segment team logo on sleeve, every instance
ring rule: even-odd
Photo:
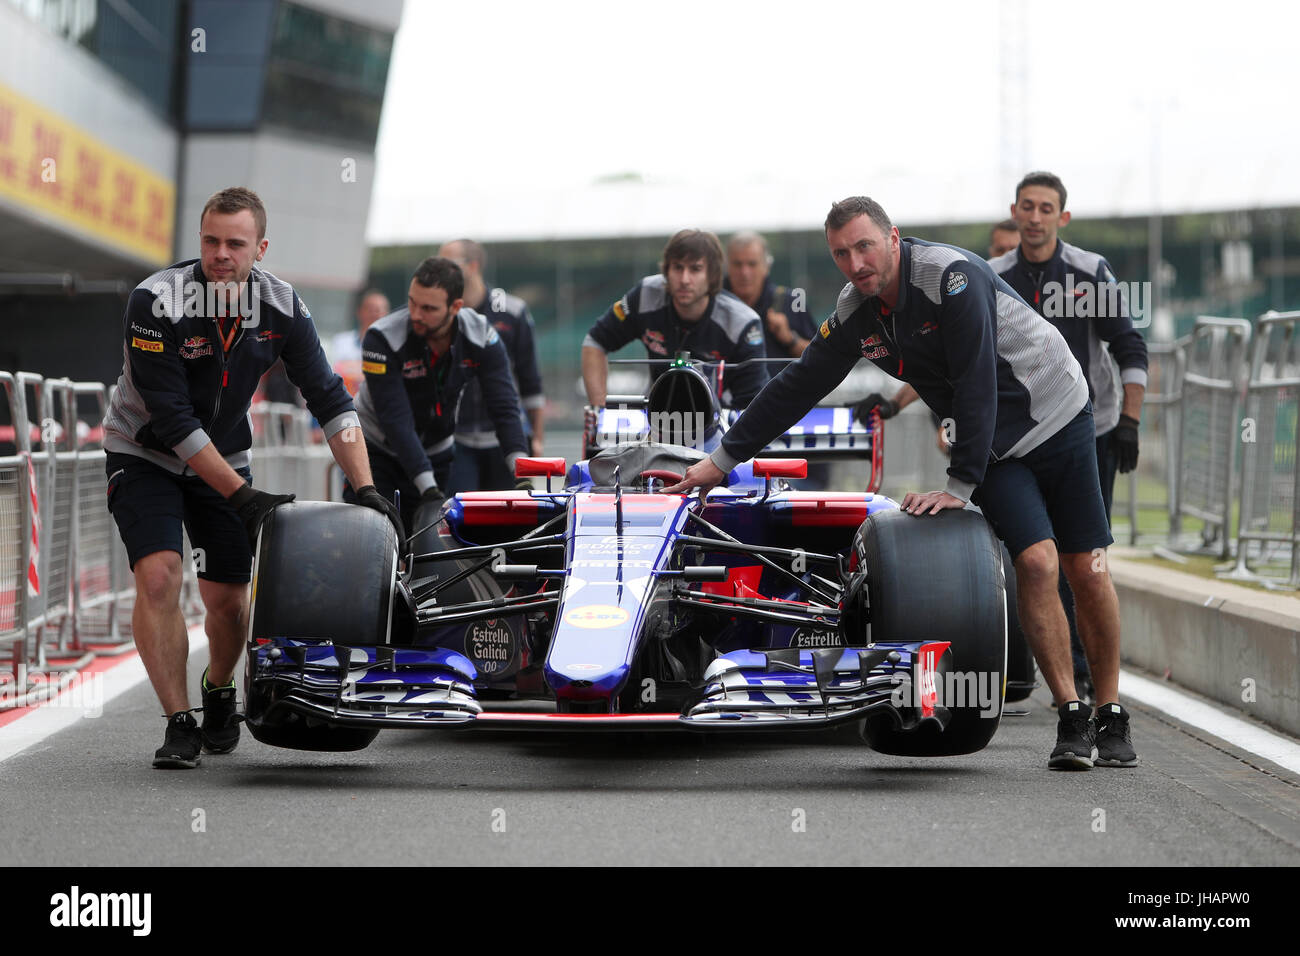
[[[968,278],[964,273],[958,272],[954,272],[950,274],[946,287],[946,291],[948,295],[955,295],[960,293],[968,286]]]
[[[820,330],[820,334],[824,339],[829,337],[831,326],[830,320],[828,319],[822,323]]]
[[[759,324],[756,323],[751,326],[746,334],[745,339],[746,343],[750,345],[760,345],[763,341],[763,333]]]
[[[382,375],[386,374],[387,368],[387,362],[363,361],[362,366],[363,372],[367,374]]]
[[[160,353],[164,351],[164,345],[162,341],[151,340],[133,336],[131,343],[132,347],[136,348],[143,351],[153,353]]]
[[[311,319],[311,314],[304,302],[299,295],[297,299],[298,306],[301,313],[304,318]]]
[[[612,310],[616,318],[620,321],[624,321],[627,317],[627,307],[625,299],[621,299],[613,305]]]

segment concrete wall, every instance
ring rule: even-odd
[[[1120,600],[1123,660],[1293,734],[1300,736],[1300,601],[1294,597],[1272,594],[1112,557],[1110,567]],[[1253,701],[1243,699],[1244,681],[1253,681]]]

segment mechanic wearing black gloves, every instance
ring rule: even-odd
[[[1033,310],[974,252],[902,237],[879,204],[865,197],[853,197],[834,204],[824,225],[832,258],[848,280],[834,313],[799,360],[774,378],[736,421],[711,456],[689,467],[683,481],[664,489],[666,494],[713,488],[728,472],[797,422],[864,357],[913,387],[934,413],[953,420],[951,462],[946,490],[906,494],[900,508],[921,517],[975,501],[1007,546],[1016,567],[1020,620],[1047,684],[1060,702],[1056,747],[1049,758],[1050,769],[1137,765],[1125,712],[1118,702],[1120,620],[1114,588],[1100,553],[1112,542],[1097,476],[1092,415],[1084,375],[1060,333]],[[1101,707],[1094,727],[1091,710],[1074,695],[1068,633],[1057,587],[1058,567],[1063,565],[1079,603]]]
[[[1106,513],[1109,520],[1116,474],[1133,471],[1138,460],[1138,429],[1147,378],[1148,351],[1141,333],[1133,326],[1123,294],[1105,258],[1058,240],[1058,230],[1069,222],[1071,214],[1065,211],[1066,189],[1059,178],[1048,172],[1031,172],[1018,184],[1011,212],[1021,237],[1019,247],[989,261],[995,272],[1025,300],[1060,331],[1084,371],[1094,409],[1098,472]],[[1091,681],[1087,659],[1077,627],[1070,587],[1062,574],[1059,586],[1070,629],[1078,696],[1087,699]]]
[[[722,290],[723,249],[715,234],[696,230],[681,230],[670,239],[663,252],[660,275],[644,277],[603,315],[591,328],[583,343],[581,364],[589,406],[603,409],[607,398],[608,354],[640,338],[650,359],[669,359],[684,351],[703,361],[724,361],[722,406],[744,409],[769,379],[764,363],[731,367],[750,358],[764,358],[764,331],[759,315],[735,296]],[[652,381],[667,369],[663,365],[651,368]]]
[[[1143,336],[1133,325],[1126,300],[1106,259],[1059,240],[1058,231],[1072,218],[1065,208],[1066,190],[1060,179],[1049,172],[1032,172],[1019,182],[1011,211],[1021,235],[1020,247],[989,261],[995,272],[1040,314],[1059,329],[1087,377],[1094,416],[1099,474],[1107,515],[1110,514],[1116,472],[1127,473],[1136,467],[1138,452],[1138,429],[1147,378],[1148,352]]]
[[[861,424],[867,425],[870,421],[872,411],[878,408],[881,419],[888,419],[897,415],[900,410],[918,397],[915,392],[905,385],[894,399],[887,399],[880,393],[872,393],[854,406],[854,419]]]
[[[262,493],[248,485],[251,442],[248,412],[259,378],[280,358],[319,422],[335,457],[350,481],[371,484],[364,442],[350,396],[326,362],[308,310],[289,284],[253,266],[267,251],[265,207],[249,189],[231,187],[209,198],[200,219],[201,259],[178,263],[146,279],[130,294],[124,318],[124,369],[104,419],[108,502],[130,560],[137,591],[132,620],[135,643],[168,720],[164,745],[154,754],[156,768],[193,768],[201,754],[233,751],[239,737],[233,676],[245,637],[252,556],[250,542],[269,510],[291,497]],[[209,647],[209,665],[201,681],[202,728],[191,717],[186,679],[188,641],[181,605],[183,527],[194,548]]]
[[[462,392],[472,380],[479,383],[482,400],[511,474],[516,460],[528,451],[519,399],[506,349],[496,330],[483,315],[463,306],[464,279],[460,267],[448,258],[430,257],[419,264],[409,285],[407,305],[371,325],[363,340],[363,383],[356,396],[357,411],[365,434],[375,486],[385,500],[392,501],[394,491],[400,492],[400,517],[404,527],[413,531],[414,515],[422,497],[431,492],[441,498],[452,462],[456,410]],[[344,488],[344,501],[358,500],[350,485]]]

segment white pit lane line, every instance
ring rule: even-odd
[[[1300,744],[1283,736],[1231,715],[1195,699],[1169,685],[1121,670],[1119,687],[1121,700],[1129,698],[1160,710],[1179,721],[1203,730],[1245,751],[1268,760],[1292,772],[1300,773]]]
[[[87,698],[92,698],[95,708],[106,708],[109,702],[147,681],[147,673],[137,651],[131,651],[105,670],[75,681],[54,698],[40,703],[22,716],[0,728],[0,763],[39,744],[52,735],[90,717]],[[208,650],[203,624],[199,623],[187,629],[190,653]],[[89,693],[88,683],[95,693]]]

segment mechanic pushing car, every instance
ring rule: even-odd
[[[729,364],[765,357],[763,325],[758,315],[738,298],[722,289],[724,256],[720,241],[714,234],[689,228],[676,233],[664,247],[660,274],[643,278],[593,325],[583,342],[581,368],[589,405],[603,409],[607,398],[608,354],[640,338],[651,359],[669,359],[685,351],[704,361],[722,361]],[[723,370],[723,405],[743,409],[757,394],[769,378],[763,362]],[[653,378],[663,372],[662,368],[653,370]]]
[[[956,247],[901,237],[880,205],[867,197],[851,197],[833,205],[824,225],[832,258],[848,280],[835,309],[803,356],[770,382],[726,435],[719,450],[688,469],[684,479],[665,492],[708,491],[803,415],[864,357],[913,387],[934,412],[955,422],[947,489],[906,495],[900,507],[918,517],[977,503],[1015,560],[1020,621],[1059,708],[1057,742],[1048,762],[1053,770],[1136,765],[1127,712],[1118,704],[1119,622],[1117,598],[1104,561],[1104,549],[1112,542],[1097,474],[1093,422],[1087,382],[1061,334],[1030,307],[976,254]],[[1099,711],[1096,723],[1074,692],[1067,626],[1057,587],[1058,567],[1063,567],[1074,592],[1087,645],[1092,649]]]
[[[194,768],[202,751],[215,754],[231,752],[240,740],[233,675],[247,627],[249,578],[258,526],[274,507],[294,497],[260,492],[251,487],[249,407],[260,377],[280,358],[321,426],[334,457],[358,491],[356,501],[398,521],[396,510],[375,491],[355,410],[340,378],[329,369],[308,310],[289,284],[254,266],[267,252],[265,207],[255,193],[239,186],[218,192],[205,203],[200,220],[201,259],[183,261],[146,278],[129,296],[124,319],[124,366],[104,421],[108,504],[128,553],[137,592],[132,618],[135,644],[167,717],[165,741],[154,757],[155,768]],[[211,661],[201,680],[202,727],[192,717],[186,680],[187,634],[181,607],[183,525],[194,547]]]
[[[519,400],[504,343],[488,319],[463,304],[464,280],[460,267],[449,258],[429,257],[419,264],[409,285],[407,305],[373,324],[363,340],[363,382],[356,396],[357,411],[365,434],[375,483],[386,500],[400,491],[402,520],[409,531],[419,504],[442,501],[452,460],[456,410],[461,393],[471,381],[479,381],[484,404],[512,474],[515,460],[527,452]],[[356,494],[348,484],[344,489],[344,501],[352,501]]]

